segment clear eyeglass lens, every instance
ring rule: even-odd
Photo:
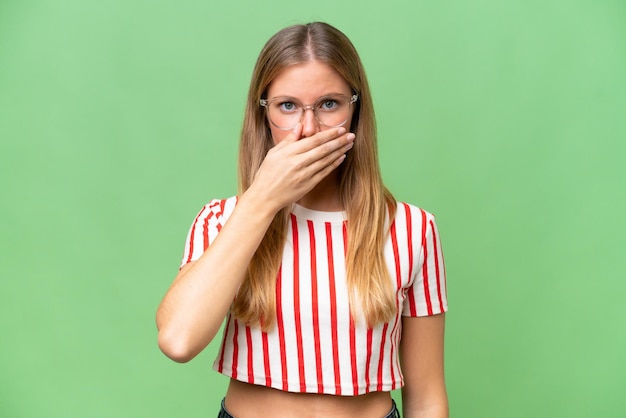
[[[350,99],[342,96],[330,96],[319,99],[312,107],[318,122],[328,127],[334,127],[342,125],[347,121],[350,110]],[[272,100],[268,105],[268,115],[272,123],[276,126],[283,129],[289,129],[295,126],[302,118],[304,110],[304,106],[299,102],[293,99],[282,99]]]

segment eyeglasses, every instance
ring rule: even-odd
[[[289,130],[294,128],[302,119],[306,110],[311,109],[314,113],[316,120],[322,125],[329,127],[338,127],[344,125],[350,116],[352,104],[356,102],[358,98],[357,94],[350,96],[336,94],[324,96],[320,98],[312,105],[304,105],[297,99],[290,97],[277,97],[269,99],[260,99],[260,105],[265,107],[269,119],[272,124],[279,129],[284,130]]]

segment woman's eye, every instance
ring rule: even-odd
[[[295,103],[291,102],[281,102],[279,105],[280,110],[284,112],[292,112],[296,110],[297,109],[297,105]]]
[[[321,103],[320,108],[327,111],[334,110],[337,108],[338,104],[336,100],[332,99],[329,99],[325,100]]]

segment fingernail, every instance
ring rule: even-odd
[[[346,131],[346,129],[342,127],[340,127],[337,132],[339,136],[340,135],[343,135]]]
[[[352,141],[355,139],[355,134],[353,133],[349,133],[346,138],[347,140]]]

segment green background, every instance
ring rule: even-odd
[[[268,37],[286,25],[322,19],[342,29],[360,50],[372,87],[379,125],[381,162],[385,180],[397,197],[436,213],[446,255],[450,308],[447,320],[446,371],[452,417],[626,417],[626,381],[625,190],[626,170],[626,4],[623,0],[553,1],[460,0],[456,1],[293,1],[0,0],[0,417],[214,417],[227,381],[211,369],[217,341],[188,365],[175,364],[157,350],[154,317],[157,305],[177,271],[188,227],[201,206],[211,198],[236,194],[236,152],[245,96],[255,58]]]

